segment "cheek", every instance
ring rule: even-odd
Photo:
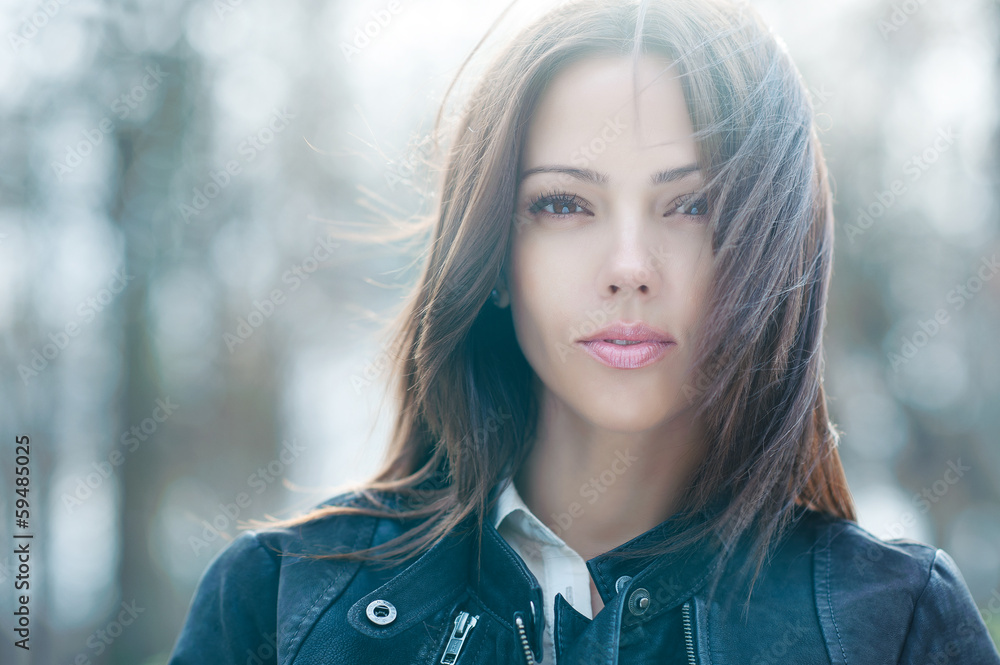
[[[714,264],[709,261],[696,267],[691,283],[689,305],[693,321],[692,325],[700,325],[706,316],[714,272]]]
[[[523,306],[530,309],[532,304],[539,298],[544,298],[547,289],[559,287],[552,266],[555,262],[550,250],[538,235],[526,230],[522,230],[512,244],[510,267],[511,293],[512,299],[517,298]]]
[[[680,320],[675,323],[687,329],[687,343],[691,344],[693,332],[703,317],[707,304],[714,271],[714,258],[709,247],[692,244],[676,263],[670,266],[664,278],[666,284],[675,285],[677,307],[675,311]]]
[[[557,248],[537,238],[518,238],[512,249],[510,271],[510,304],[516,335],[523,352],[533,366],[543,361],[554,352],[553,345],[565,339],[573,306],[573,294],[580,292],[578,278],[569,272],[577,266]]]

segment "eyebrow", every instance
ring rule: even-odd
[[[519,183],[534,173],[563,173],[580,180],[598,185],[606,185],[609,180],[607,174],[584,168],[579,168],[557,165],[534,167],[523,172],[519,179]],[[649,180],[651,185],[658,185],[676,181],[700,170],[696,163],[654,173]]]

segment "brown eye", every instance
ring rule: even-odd
[[[544,213],[551,216],[567,216],[587,212],[580,199],[572,194],[564,193],[551,193],[540,196],[533,201],[529,208],[529,213],[533,214]]]
[[[697,197],[692,194],[676,202],[674,209],[666,214],[676,213],[693,216],[701,216],[707,214],[708,210],[707,198],[703,196]]]

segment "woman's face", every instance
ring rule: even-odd
[[[531,119],[521,157],[514,237],[508,275],[513,322],[520,347],[549,394],[595,427],[621,432],[641,432],[664,424],[691,405],[683,390],[690,362],[712,272],[713,256],[705,201],[692,196],[703,182],[681,84],[666,60],[644,57],[639,68],[637,115],[633,99],[631,59],[625,56],[593,56],[568,65],[550,82]],[[628,333],[602,330],[617,323],[643,322],[654,329],[634,336],[648,341],[625,345]],[[597,333],[597,341],[582,342]]]

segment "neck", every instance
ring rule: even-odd
[[[703,427],[690,421],[685,412],[654,429],[637,433],[612,432],[594,427],[546,393],[533,447],[514,480],[519,493],[530,510],[586,560],[620,545],[661,523],[676,512],[678,502],[704,455],[706,442]]]

